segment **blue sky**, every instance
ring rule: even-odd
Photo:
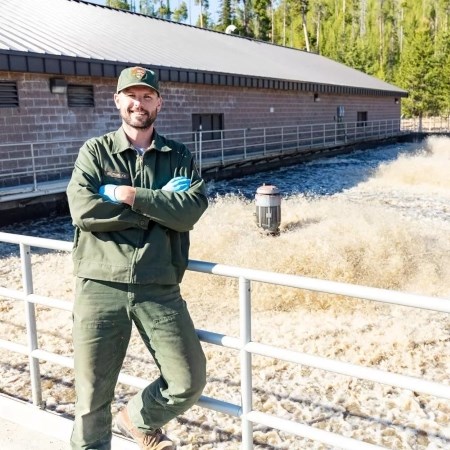
[[[187,22],[189,24],[195,25],[196,20],[200,13],[200,6],[196,5],[194,0],[185,0],[189,10],[193,12]],[[214,21],[217,20],[217,16],[218,16],[217,12],[220,8],[219,4],[219,0],[209,0],[210,8],[209,7],[210,13]],[[176,8],[182,0],[170,0],[171,9]],[[105,0],[86,0],[87,2],[103,5],[105,4]],[[136,4],[138,4],[140,0],[136,0]],[[192,20],[192,23],[189,21]]]

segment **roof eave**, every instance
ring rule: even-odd
[[[151,68],[157,72],[160,81],[227,86],[289,90],[341,95],[382,96],[408,97],[407,91],[401,90],[387,90],[341,85],[331,85],[298,80],[285,80],[236,74],[202,71],[186,68],[180,68],[149,65],[139,61],[133,62],[110,61],[86,58],[16,51],[1,49],[0,54],[0,71],[32,73],[40,73],[52,75],[104,77],[116,78],[124,68],[134,65],[140,65]]]

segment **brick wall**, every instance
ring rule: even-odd
[[[83,142],[90,137],[100,135],[120,126],[120,119],[113,100],[115,81],[101,78],[81,77],[64,77],[69,84],[85,84],[94,86],[95,108],[86,107],[68,108],[66,94],[51,94],[49,84],[50,76],[42,74],[3,72],[0,76],[0,81],[10,80],[16,81],[19,97],[19,108],[0,108],[0,188],[17,185],[34,183],[33,172],[37,172],[37,181],[49,181],[67,178],[70,174],[77,151]]]
[[[65,77],[68,84],[94,85],[95,108],[87,107],[69,108],[65,94],[51,94],[49,86],[50,75],[12,72],[1,72],[0,81],[17,81],[20,107],[16,108],[0,108],[0,187],[33,183],[33,169],[37,172],[38,181],[58,180],[69,176],[77,152],[83,141],[91,137],[100,135],[120,127],[120,119],[112,97],[117,83],[115,79],[88,77]],[[335,120],[337,106],[345,106],[345,121],[356,122],[358,111],[368,111],[368,121],[387,119],[398,119],[400,115],[400,105],[395,103],[393,97],[351,97],[320,94],[320,102],[314,102],[313,93],[177,83],[161,83],[161,91],[163,98],[163,107],[156,124],[161,133],[179,133],[192,131],[192,114],[220,113],[224,115],[224,129],[235,129],[331,122]],[[31,160],[34,155],[34,168]]]
[[[224,113],[224,129],[236,129],[251,127],[264,127],[290,125],[301,125],[315,123],[332,123],[335,119],[338,106],[342,105],[346,108],[344,120],[348,122],[357,122],[357,111],[368,111],[368,121],[388,119],[400,119],[400,105],[395,103],[393,97],[366,96],[354,97],[320,94],[320,101],[314,102],[313,93],[309,93],[290,91],[279,91],[264,89],[241,88],[205,85],[200,86],[185,84],[165,83],[161,89],[164,102],[163,109],[158,119],[158,128],[167,132],[181,132],[190,131],[192,126],[191,113]]]

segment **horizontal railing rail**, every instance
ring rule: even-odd
[[[188,270],[201,273],[236,278],[239,282],[240,335],[236,337],[197,329],[200,339],[204,342],[236,350],[240,353],[241,404],[234,404],[213,398],[202,396],[198,402],[200,406],[240,418],[242,426],[242,449],[248,450],[253,448],[253,424],[260,424],[343,449],[372,450],[385,448],[293,421],[284,419],[253,409],[252,396],[253,381],[251,358],[255,354],[316,368],[340,374],[423,393],[450,400],[450,385],[335,360],[260,343],[253,341],[251,333],[251,282],[257,282],[327,293],[446,313],[450,313],[450,300],[351,284],[251,269],[200,261],[190,260]],[[33,294],[33,279],[31,259],[31,246],[67,252],[71,251],[72,243],[63,241],[0,232],[0,242],[19,245],[23,285],[22,290],[0,287],[0,297],[23,301],[25,305],[25,319],[27,334],[27,346],[5,340],[0,340],[0,348],[27,355],[29,359],[33,403],[38,407],[43,405],[40,377],[40,360],[46,360],[69,368],[73,367],[73,357],[63,356],[39,349],[35,312],[35,303],[70,311],[72,307],[71,302]],[[121,373],[119,378],[120,382],[140,388],[147,386],[147,380]]]

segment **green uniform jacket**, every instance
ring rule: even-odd
[[[189,232],[208,206],[205,184],[197,172],[192,155],[183,144],[167,139],[155,132],[151,148],[140,157],[130,144],[122,128],[101,137],[88,140],[80,150],[67,191],[69,206],[75,230],[73,254],[74,274],[79,277],[99,280],[140,284],[176,284],[180,282],[187,267],[189,246]],[[136,187],[135,205],[117,204],[106,200],[98,194],[100,186],[106,184],[126,185]],[[160,190],[174,176],[184,176],[191,179],[191,186],[187,192],[170,192]]]

